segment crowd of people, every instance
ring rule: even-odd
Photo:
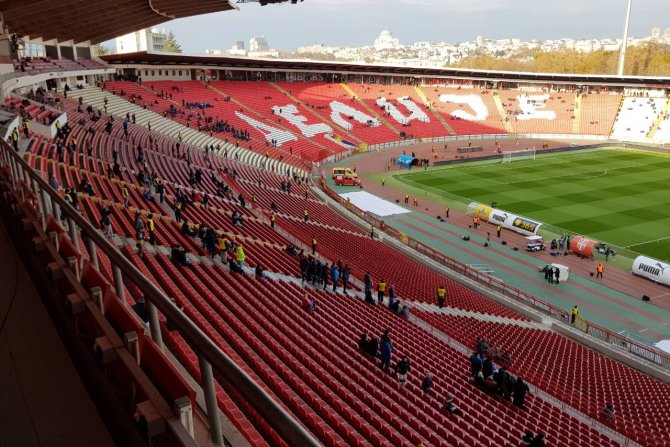
[[[526,396],[530,389],[521,377],[514,377],[504,366],[498,367],[494,362],[495,359],[488,341],[482,337],[478,337],[476,344],[476,349],[470,357],[471,375],[474,384],[490,394],[495,395],[505,401],[511,401],[517,407],[523,408]]]

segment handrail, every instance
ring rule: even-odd
[[[290,445],[311,446],[316,447],[321,445],[303,426],[290,415],[227,355],[156,286],[151,282],[101,233],[90,223],[80,215],[24,160],[3,140],[0,144],[0,152],[4,155],[1,160],[10,167],[15,180],[19,181],[26,176],[33,182],[27,186],[37,188],[36,194],[40,205],[45,194],[67,217],[68,221],[73,221],[87,237],[91,241],[108,257],[112,265],[116,267],[141,290],[146,300],[158,308],[180,333],[199,357],[202,365],[204,360],[209,363],[220,377],[233,384],[236,388],[279,435]]]
[[[490,289],[516,301],[562,322],[568,322],[570,316],[569,312],[520,289],[509,285],[499,279],[475,269],[428,246],[412,238],[377,218],[349,203],[347,209],[368,223],[383,231],[388,235],[422,254],[452,270]],[[656,348],[637,342],[629,337],[623,336],[587,320],[580,318],[580,324],[574,327],[596,339],[645,359],[661,367],[666,371],[670,371],[670,355]],[[323,173],[321,173],[321,189],[332,199],[345,207],[346,202],[334,191],[327,184]]]

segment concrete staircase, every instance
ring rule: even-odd
[[[480,321],[518,326],[524,328],[533,329],[550,330],[547,326],[537,322],[517,320],[503,317],[486,314],[447,307],[439,308],[437,305],[425,303],[416,303],[411,303],[412,307],[424,312],[472,318],[476,319]]]
[[[500,96],[496,94],[493,97],[495,105],[506,131],[511,134],[514,134],[514,130],[510,122],[506,119],[507,115],[504,109]]]
[[[574,110],[574,118],[572,124],[572,134],[580,134],[581,117],[582,99],[582,94],[576,96]]]
[[[647,135],[646,141],[650,143],[655,142],[655,136],[657,131],[664,120],[663,118],[666,113],[670,112],[670,96],[666,102],[666,103],[657,117],[652,127]]]
[[[432,106],[430,101],[423,91],[419,86],[415,86],[414,88],[420,98],[425,106],[429,107],[430,111],[435,117],[445,128],[451,136],[457,135],[453,128],[449,124],[439,112]]]

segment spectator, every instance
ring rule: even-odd
[[[407,374],[411,371],[411,367],[410,362],[407,356],[403,356],[401,361],[396,364],[395,371],[398,376],[399,383],[404,386],[406,385],[407,381]]]
[[[381,363],[380,364],[381,369],[385,372],[389,371],[392,354],[392,343],[388,329],[382,336],[379,346],[380,356]]]
[[[108,237],[112,237],[114,235],[112,227],[111,218],[110,220],[111,209],[106,207],[102,207],[100,211],[101,217],[100,223],[101,227],[105,232]]]
[[[53,173],[51,173],[49,177],[49,184],[54,190],[58,191],[59,187],[58,181],[57,180]]]
[[[614,424],[615,420],[614,415],[613,405],[609,403],[608,403],[600,410],[599,417],[604,423],[609,424]]]
[[[378,295],[377,299],[378,303],[383,303],[386,288],[386,284],[383,278],[379,281],[377,288]]]
[[[510,375],[504,368],[500,368],[495,375],[495,381],[497,385],[497,393],[505,400],[509,400],[511,396],[512,392],[512,379]]]
[[[337,288],[337,284],[339,280],[340,273],[338,268],[336,264],[332,262],[330,269],[330,273],[331,279],[333,286],[333,291],[335,292]]]
[[[183,221],[183,223],[181,229],[183,233],[190,237],[195,237],[196,233],[193,229],[189,224],[188,221]]]
[[[305,297],[303,304],[304,309],[308,312],[313,312],[317,310],[317,304],[316,300],[312,298],[312,299]]]
[[[402,311],[401,309],[400,314],[401,315],[403,319],[407,320],[409,319],[410,309],[410,304],[407,302],[406,301],[402,307]]]
[[[343,292],[346,296],[348,294],[347,290],[350,274],[350,268],[347,263],[343,268],[341,274],[343,286]]]
[[[514,383],[513,394],[513,404],[518,407],[523,408],[525,400],[526,395],[529,391],[528,385],[518,376],[516,382]]]
[[[237,247],[236,251],[236,255],[235,255],[237,263],[240,269],[243,269],[244,263],[246,257],[242,244],[240,243]]]
[[[330,273],[330,270],[325,262],[320,262],[320,266],[321,276],[320,280],[323,285],[323,290],[326,290],[328,278]]]
[[[369,272],[366,272],[366,273],[364,277],[364,286],[365,298],[366,302],[374,303],[374,298],[373,300],[371,291],[372,287],[372,278]]]
[[[451,395],[447,395],[444,402],[442,406],[442,409],[447,411],[450,414],[457,415],[455,416],[463,417],[463,413],[459,407],[453,402],[453,396]]]
[[[367,346],[366,347],[366,352],[371,356],[375,358],[379,356],[380,355],[379,348],[379,340],[375,337],[371,337],[368,342]]]
[[[358,344],[359,349],[363,350],[365,351],[367,347],[369,340],[368,333],[364,331],[359,339]]]
[[[178,264],[189,268],[193,268],[192,264],[186,253],[185,249],[178,244],[177,244],[172,247],[171,252],[171,257],[174,262]]]
[[[482,373],[483,373],[485,379],[488,379],[493,377],[493,364],[491,358],[486,358],[483,363],[482,369]]]
[[[427,393],[431,392],[432,390],[433,381],[433,377],[432,373],[427,373],[422,382],[421,386],[424,392]]]
[[[538,432],[534,439],[533,440],[530,444],[530,447],[546,447],[545,436],[543,432]]]
[[[155,225],[153,217],[153,214],[149,214],[147,220],[147,227],[149,235],[149,242],[152,246],[156,244],[155,233]]]
[[[534,439],[534,435],[533,431],[529,430],[526,430],[525,434],[523,436],[521,442],[522,440],[523,445],[528,446],[530,446]]]
[[[439,308],[443,308],[445,303],[446,297],[446,290],[443,286],[439,286],[438,291],[437,289],[438,304]]]
[[[244,274],[244,270],[243,269],[236,260],[236,257],[231,250],[228,254],[228,262],[229,270],[232,272],[237,273]]]
[[[482,360],[480,356],[477,352],[472,352],[474,353],[470,356],[471,370],[471,374],[473,378],[477,376],[477,374],[481,371],[482,367]]]
[[[261,263],[257,263],[255,269],[255,274],[256,278],[264,278],[266,277],[264,271],[263,267],[262,267]]]
[[[286,251],[292,256],[296,256],[298,255],[298,251],[297,250],[292,244],[288,244],[286,248]]]

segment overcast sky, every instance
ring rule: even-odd
[[[403,43],[422,41],[442,41],[454,42],[472,40],[478,35],[494,38],[546,39],[567,37],[576,38],[593,38],[618,37],[622,35],[626,0],[306,0],[295,5],[288,3],[261,7],[253,3],[240,5],[240,10],[176,20],[160,26],[174,32],[185,53],[200,53],[207,49],[228,49],[238,40],[244,40],[247,46],[250,36],[265,35],[271,47],[280,50],[288,50],[318,42],[327,45],[363,46],[371,44],[385,26]],[[670,0],[634,0],[631,18],[630,36],[647,36],[654,25],[664,29],[670,27]]]

